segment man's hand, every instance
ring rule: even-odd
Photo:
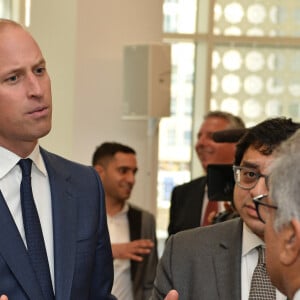
[[[175,290],[170,290],[166,297],[165,296],[164,300],[179,300],[179,295],[177,291]]]
[[[151,240],[147,239],[141,239],[139,240],[135,240],[131,242],[128,243],[112,244],[112,248],[113,258],[116,259],[130,259],[139,262],[143,260],[143,255],[146,255],[150,253],[154,245],[154,244]]]

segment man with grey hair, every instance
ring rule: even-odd
[[[265,223],[266,260],[267,268],[273,284],[282,292],[287,295],[289,299],[300,300],[300,203],[299,199],[300,189],[300,131],[298,130],[292,137],[282,144],[276,154],[276,158],[270,166],[270,175],[269,179],[270,191],[268,198],[266,194],[260,201],[256,201],[256,207],[261,219]]]
[[[212,215],[224,210],[224,201],[208,201],[207,192],[207,176],[202,176],[191,181],[175,187],[172,192],[171,198],[170,219],[168,230],[169,235],[174,234],[180,231],[210,224]],[[195,145],[195,150],[205,173],[209,164],[233,164],[236,143],[226,142],[218,143],[213,140],[213,133],[229,129],[244,129],[245,127],[241,118],[227,112],[221,111],[211,111],[206,114],[197,134],[197,141]],[[212,214],[209,214],[210,210]]]

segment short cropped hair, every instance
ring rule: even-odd
[[[95,151],[92,158],[92,164],[93,166],[98,165],[103,165],[109,160],[113,158],[117,152],[132,154],[136,155],[136,151],[132,148],[128,146],[115,142],[105,142],[98,146]]]
[[[274,118],[268,119],[260,123],[246,131],[244,135],[237,144],[236,149],[234,165],[240,165],[245,152],[251,145],[262,154],[267,156],[272,154],[275,148],[277,148],[280,144],[282,142],[288,139],[296,130],[300,128],[300,124],[292,121],[292,119],[283,117]]]
[[[10,26],[21,28],[25,30],[23,26],[20,24],[12,20],[8,19],[0,18],[0,30],[5,29],[5,27]]]
[[[204,117],[204,120],[206,120],[209,118],[215,117],[216,118],[220,118],[225,120],[229,123],[228,128],[229,129],[240,129],[245,128],[245,125],[242,119],[238,116],[236,116],[228,112],[221,111],[215,110],[217,111],[211,111],[207,113]]]
[[[283,226],[289,223],[293,217],[300,220],[300,201],[299,197],[300,193],[300,130],[297,130],[295,134],[290,137],[287,141],[283,142],[275,152],[275,159],[271,164],[269,169],[270,175],[269,179],[270,189],[270,196],[273,204],[278,207],[275,214],[274,229],[278,231]]]

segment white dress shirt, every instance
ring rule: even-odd
[[[250,291],[251,281],[253,273],[258,261],[258,252],[255,248],[263,244],[264,247],[264,242],[255,234],[251,231],[249,227],[243,222],[243,234],[242,254],[241,277],[241,300],[248,300]],[[276,291],[276,300],[286,300],[286,297],[277,290]]]
[[[132,284],[131,277],[131,265],[129,259],[114,259],[113,263],[114,267],[114,280],[112,290],[112,294],[116,296],[118,300],[133,300]],[[113,244],[122,243],[126,243],[130,242],[130,237],[129,224],[127,216],[128,208],[129,210],[128,204],[124,204],[123,210],[113,216],[107,215],[108,228],[112,245]]]
[[[298,289],[293,298],[293,300],[300,300],[300,289]]]
[[[33,161],[31,174],[33,195],[36,206],[39,216],[45,243],[53,287],[55,287],[54,282],[54,263],[53,240],[52,211],[50,186],[47,171],[39,149],[38,144],[32,153],[28,157]],[[20,185],[22,177],[21,169],[17,163],[21,158],[12,152],[0,146],[0,189],[23,240],[26,247],[26,241],[23,223],[20,195]]]

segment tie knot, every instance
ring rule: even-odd
[[[262,246],[258,246],[260,247],[257,247],[258,253],[258,263],[261,264],[265,264],[265,250]]]
[[[30,159],[20,159],[18,163],[20,166],[22,171],[22,175],[23,177],[28,176],[32,175],[31,174],[32,160]]]

